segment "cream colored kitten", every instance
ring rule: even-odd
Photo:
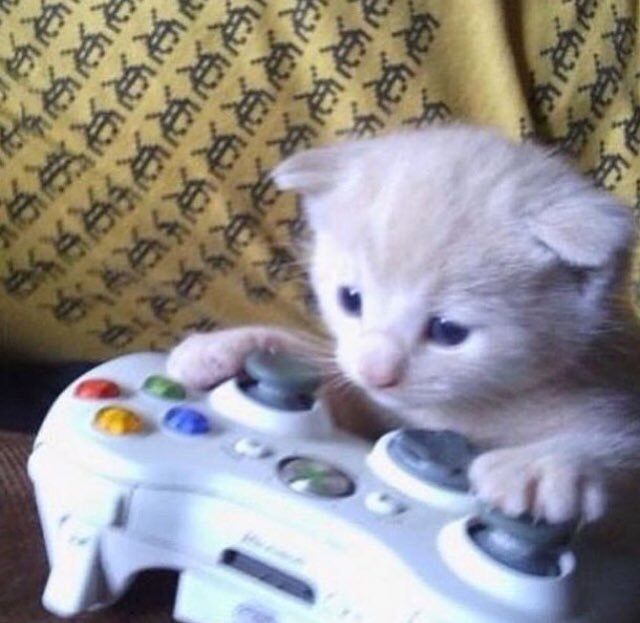
[[[542,148],[512,143],[488,130],[464,126],[451,126],[338,145],[296,154],[274,170],[274,178],[280,188],[301,193],[312,230],[311,277],[326,325],[335,340],[335,358],[342,373],[383,409],[368,411],[370,430],[400,423],[461,431],[486,450],[471,466],[471,480],[479,495],[512,515],[528,511],[556,522],[576,517],[591,522],[640,498],[640,334],[630,308],[626,279],[634,230],[629,212]],[[190,385],[207,386],[237,372],[247,351],[264,346],[305,351],[309,348],[302,338],[283,329],[250,327],[190,336],[171,353],[169,372]],[[343,423],[363,430],[348,413],[350,400],[336,399],[334,409]]]

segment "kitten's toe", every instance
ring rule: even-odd
[[[602,517],[606,509],[606,492],[602,475],[596,466],[572,456],[559,453],[541,456],[537,453],[526,449],[515,448],[492,451],[477,458],[470,468],[470,478],[479,498],[513,516],[527,513],[554,523],[573,520],[594,521]]]
[[[552,522],[579,520],[586,522],[593,522],[601,518],[606,513],[607,501],[605,481],[603,473],[596,465],[567,457],[558,456],[540,460],[536,501],[534,513]]]
[[[534,503],[535,481],[530,474],[514,468],[514,461],[502,450],[482,454],[472,463],[469,474],[473,488],[480,499],[510,515],[516,516],[529,511]]]
[[[234,375],[241,369],[244,360],[245,350],[230,342],[222,333],[218,334],[195,334],[188,337],[172,350],[167,361],[167,372],[172,377],[188,386],[202,389],[210,387]]]

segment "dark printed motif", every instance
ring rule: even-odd
[[[121,267],[115,267],[110,263],[103,262],[98,268],[89,270],[88,274],[96,276],[99,278],[105,290],[109,293],[118,296],[120,296],[126,288],[138,282],[138,277],[133,273]]]
[[[546,48],[541,51],[541,56],[549,58],[553,69],[553,75],[563,82],[567,82],[569,72],[575,68],[580,52],[581,46],[585,41],[584,36],[575,28],[562,29],[559,18],[555,18],[556,40],[553,46]]]
[[[90,107],[90,114],[88,123],[75,123],[70,125],[70,129],[80,131],[83,133],[87,148],[96,155],[102,155],[105,149],[111,145],[119,134],[121,127],[125,121],[125,116],[115,109],[97,109],[95,98],[91,98],[89,103]]]
[[[114,250],[114,254],[122,254],[126,257],[129,267],[136,272],[144,274],[159,263],[169,250],[168,246],[156,238],[140,236],[138,229],[134,227],[132,231],[131,241],[128,247],[120,247]]]
[[[89,188],[87,192],[87,201],[85,205],[80,207],[69,207],[69,214],[73,214],[78,218],[82,225],[86,234],[94,241],[103,237],[109,233],[123,215],[121,209],[108,200],[97,198],[93,189]]]
[[[443,122],[448,120],[451,116],[451,111],[444,101],[429,101],[427,90],[423,89],[421,94],[422,98],[422,109],[419,116],[411,117],[403,121],[403,125],[409,125],[418,128],[438,122]]]
[[[362,28],[345,28],[344,22],[342,18],[338,16],[337,22],[339,37],[337,43],[326,46],[319,50],[323,53],[331,53],[336,71],[341,74],[344,78],[351,78],[356,70],[364,60],[367,48],[367,44],[372,41],[372,37]]]
[[[206,162],[210,173],[220,180],[224,180],[226,176],[240,156],[243,148],[246,146],[246,142],[238,134],[221,134],[217,133],[215,124],[212,122],[210,126],[210,139],[207,146],[191,151],[192,155],[200,155],[204,156]]]
[[[268,54],[256,58],[251,61],[252,65],[259,64],[263,66],[268,81],[275,89],[280,89],[282,85],[292,74],[302,53],[302,49],[297,45],[291,42],[281,41],[276,41],[274,35],[273,30],[269,30],[267,34],[269,45],[269,50]]]
[[[156,75],[156,71],[145,63],[129,64],[124,54],[120,56],[122,69],[119,76],[103,82],[102,85],[112,87],[119,103],[128,110],[132,110],[137,103],[139,103],[150,86],[152,77]]]
[[[100,11],[105,25],[107,28],[115,33],[120,33],[121,29],[128,23],[136,10],[136,3],[141,0],[106,0],[105,2],[95,5],[90,8],[94,11]]]
[[[349,127],[339,129],[335,132],[337,136],[342,136],[346,135],[364,138],[372,138],[378,134],[378,132],[384,128],[384,121],[374,113],[364,114],[360,113],[357,102],[351,101],[351,112],[352,122]]]
[[[239,82],[241,94],[238,100],[221,104],[221,110],[232,110],[236,119],[237,125],[249,134],[253,135],[258,127],[265,119],[272,105],[276,101],[274,95],[265,88],[248,88],[246,80],[240,77]]]
[[[153,210],[152,215],[152,220],[155,230],[169,242],[180,245],[186,240],[191,232],[191,230],[177,219],[165,217],[157,210]]]
[[[24,229],[36,221],[47,206],[40,196],[36,194],[20,190],[17,179],[11,180],[11,191],[9,195],[5,197],[0,197],[0,204],[6,212],[6,216],[9,222],[18,229]]]
[[[66,290],[61,288],[55,291],[55,301],[40,305],[41,308],[49,310],[55,319],[64,324],[74,324],[86,318],[91,311],[99,304],[112,306],[115,302],[110,298],[100,293],[85,293],[81,284],[77,283],[73,287]]]
[[[529,101],[532,113],[536,121],[543,120],[554,112],[556,107],[556,100],[560,97],[561,93],[560,89],[551,81],[537,83],[534,72],[530,72]]]
[[[404,42],[407,54],[416,64],[420,64],[434,42],[437,29],[440,27],[440,23],[433,14],[428,11],[417,13],[414,3],[410,1],[410,22],[408,26],[391,34],[393,38],[401,37]]]
[[[280,11],[278,15],[289,19],[293,31],[298,38],[304,43],[308,43],[311,35],[316,28],[320,20],[322,13],[322,8],[328,6],[329,0],[292,0],[293,4],[291,7]]]
[[[0,104],[4,103],[8,100],[8,96],[10,89],[9,84],[1,78],[0,79]]]
[[[69,75],[65,76],[57,76],[53,66],[48,66],[49,80],[49,87],[38,91],[41,93],[43,110],[52,118],[56,119],[58,115],[68,110],[75,100],[77,92],[80,88],[80,83],[73,77]]]
[[[254,30],[257,21],[260,17],[260,10],[265,4],[265,0],[253,0],[249,3],[233,6],[231,0],[225,0],[226,13],[223,21],[216,22],[208,27],[210,31],[219,31],[223,46],[227,52],[231,53],[233,56],[237,56],[242,45],[246,43],[249,37]]]
[[[563,4],[571,3],[574,7],[575,15],[575,19],[580,26],[586,30],[590,30],[590,22],[595,16],[599,4],[599,0],[562,0]]]
[[[174,280],[168,282],[174,292],[177,299],[187,301],[200,301],[205,295],[211,278],[203,269],[192,267],[188,267],[183,259],[179,261],[179,276]]]
[[[14,34],[10,32],[9,39],[12,50],[12,55],[4,60],[4,66],[9,76],[16,80],[26,79],[35,68],[41,53],[37,47],[30,43],[21,44],[17,44]]]
[[[26,106],[22,103],[20,105],[20,111],[19,126],[24,133],[42,138],[44,137],[46,132],[52,128],[52,125],[44,116],[33,113],[27,112]]]
[[[165,168],[165,161],[169,158],[170,154],[168,150],[158,143],[143,144],[139,132],[134,133],[135,150],[133,155],[128,158],[120,159],[116,161],[116,165],[128,165],[134,183],[142,190],[148,190],[151,184],[157,180]]]
[[[61,56],[71,55],[73,59],[75,68],[78,73],[85,78],[89,77],[91,71],[97,68],[102,60],[106,57],[109,47],[113,43],[113,39],[102,32],[98,31],[91,33],[86,33],[86,28],[84,24],[79,24],[79,41],[77,46],[65,49],[61,51]]]
[[[144,331],[150,327],[147,323],[136,317],[119,322],[114,322],[111,316],[104,316],[102,326],[98,329],[90,330],[89,334],[97,337],[103,345],[117,351],[127,347]]]
[[[260,159],[258,157],[255,162],[256,175],[253,180],[246,182],[242,182],[236,186],[239,191],[245,191],[254,210],[261,215],[265,214],[268,209],[275,204],[279,194],[271,177],[268,170],[263,167]]]
[[[46,0],[40,0],[41,7],[39,13],[32,17],[22,18],[20,23],[32,25],[35,39],[41,44],[46,47],[54,39],[59,35],[66,22],[67,18],[71,14],[71,10],[64,2],[55,2],[51,3]]]
[[[566,132],[556,139],[558,148],[573,157],[577,157],[586,146],[591,134],[595,129],[595,125],[588,116],[583,117],[578,119],[574,119],[573,110],[569,108],[567,116]]]
[[[154,293],[145,296],[139,297],[136,302],[144,305],[153,318],[165,324],[169,323],[181,309],[187,305],[188,301],[179,299],[178,297],[163,293]]]
[[[204,8],[206,4],[207,0],[178,0],[179,10],[182,15],[190,20],[195,20],[198,15]]]
[[[46,154],[45,160],[40,166],[34,165],[26,165],[24,170],[36,173],[41,190],[50,200],[64,192],[77,179],[86,171],[94,166],[94,160],[81,153],[75,153],[66,148],[65,144],[61,143],[57,149]]]
[[[222,80],[226,71],[231,65],[227,58],[218,52],[205,52],[202,43],[198,41],[196,43],[196,56],[193,64],[182,66],[177,71],[178,74],[187,73],[192,90],[203,99],[207,99],[218,86]]]
[[[611,8],[614,20],[614,26],[612,30],[607,32],[602,35],[602,39],[608,39],[612,44],[615,51],[616,58],[622,67],[626,67],[627,62],[629,58],[633,53],[636,43],[637,28],[632,18],[627,16],[620,17],[618,13],[615,3]]]
[[[159,19],[156,9],[151,9],[152,24],[152,28],[150,32],[134,36],[133,41],[143,41],[149,57],[158,64],[162,64],[165,58],[173,52],[180,41],[183,34],[187,28],[177,19]]]
[[[191,224],[195,224],[198,219],[210,205],[212,200],[213,194],[216,190],[215,186],[206,178],[191,178],[187,176],[187,172],[185,168],[180,168],[181,186],[173,192],[163,195],[162,201],[171,201],[177,208],[181,216]]]
[[[227,203],[226,209],[228,217],[227,222],[223,225],[210,228],[210,233],[219,233],[226,249],[233,255],[238,256],[249,246],[259,231],[260,221],[256,216],[244,211],[237,212],[233,210],[230,203]]]
[[[624,144],[631,153],[637,156],[640,152],[640,105],[635,105],[631,113],[628,117],[613,122],[611,127],[616,128],[622,127],[623,129]]]
[[[390,63],[386,53],[381,52],[381,73],[378,78],[364,83],[365,88],[372,88],[375,94],[376,102],[382,111],[389,114],[393,105],[398,104],[408,89],[409,80],[415,76],[415,72],[406,64],[402,62],[394,63]]]
[[[170,86],[165,86],[164,92],[165,96],[165,108],[160,112],[150,113],[145,116],[146,119],[157,119],[163,136],[174,148],[182,137],[184,137],[189,129],[195,121],[197,115],[201,110],[201,106],[192,99],[188,97],[174,97]]]
[[[277,146],[281,159],[283,159],[301,149],[310,149],[314,140],[318,135],[317,131],[309,124],[303,122],[292,124],[289,115],[283,112],[284,133],[266,142],[267,146]]]
[[[395,1],[396,0],[348,0],[349,4],[357,3],[367,24],[368,24],[374,28],[378,28],[383,20],[390,14],[391,8]]]
[[[620,87],[619,85],[622,78],[622,73],[620,69],[612,64],[603,65],[598,55],[594,55],[595,71],[595,81],[583,85],[578,88],[579,93],[585,91],[588,93],[591,110],[597,118],[601,118],[604,113],[604,109],[612,102],[614,97],[618,92]]]
[[[86,240],[75,231],[69,229],[65,229],[62,220],[56,220],[55,234],[42,237],[41,241],[50,244],[54,251],[57,257],[67,264],[73,264],[85,256],[89,248]]]
[[[333,78],[320,78],[316,67],[312,64],[311,69],[312,87],[310,91],[297,94],[294,96],[294,100],[304,100],[307,106],[309,116],[315,121],[323,125],[325,124],[324,118],[332,113],[338,103],[340,94],[345,89],[338,81]]]
[[[604,143],[600,142],[600,158],[596,166],[588,172],[592,177],[597,186],[601,186],[607,190],[612,191],[621,180],[625,170],[629,168],[631,163],[619,153],[612,153],[605,151]]]

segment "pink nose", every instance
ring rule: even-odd
[[[385,332],[371,332],[364,335],[361,341],[357,367],[359,375],[367,386],[382,389],[392,387],[398,384],[402,376],[405,363],[405,356],[400,342],[393,336]]]

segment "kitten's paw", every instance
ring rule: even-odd
[[[540,449],[523,447],[494,450],[479,456],[471,465],[469,475],[473,487],[480,499],[500,509],[508,515],[517,516],[526,512],[533,516],[553,523],[574,520],[593,522],[604,515],[607,503],[604,473],[597,465],[587,459],[560,452],[541,454]]]
[[[172,350],[167,361],[167,371],[170,376],[188,386],[202,389],[210,387],[237,374],[242,368],[245,359],[249,352],[255,348],[255,342],[251,333],[233,330],[202,334],[194,334],[188,337]]]

